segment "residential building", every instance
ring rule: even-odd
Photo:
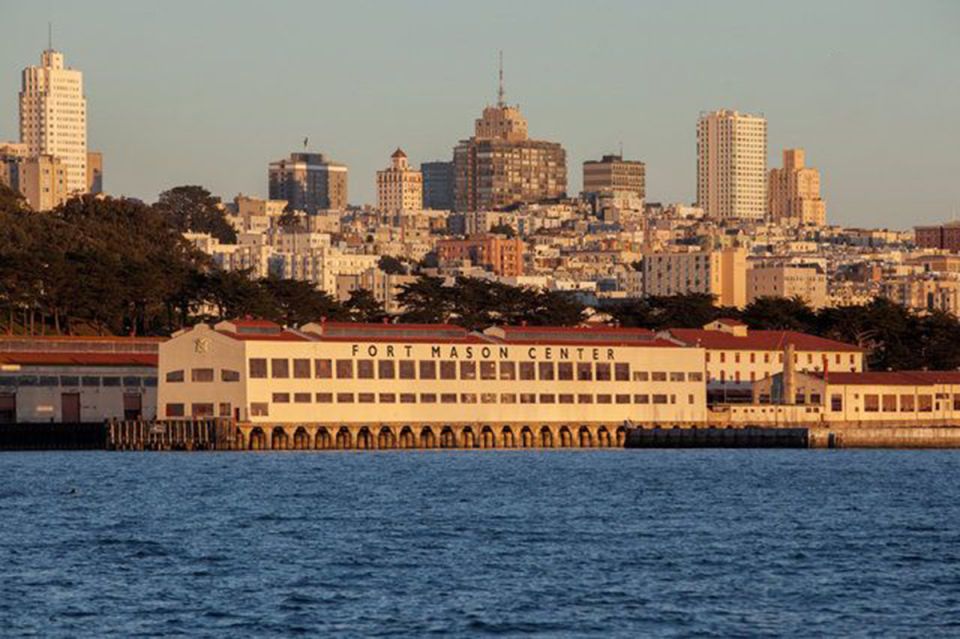
[[[383,212],[416,211],[423,209],[423,176],[420,171],[410,168],[407,155],[398,147],[391,156],[391,167],[377,172],[377,201],[378,209]]]
[[[583,190],[585,194],[598,196],[602,194],[630,193],[636,196],[641,201],[645,199],[645,164],[639,161],[623,160],[622,155],[611,155],[603,155],[601,161],[591,160],[583,163]]]
[[[329,161],[322,153],[291,153],[290,159],[283,159],[270,163],[268,172],[269,182],[269,199],[274,200],[286,200],[291,209],[304,211],[313,214],[320,210],[344,210],[347,206],[348,171],[347,166]]]
[[[29,151],[26,144],[12,142],[4,142],[0,144],[0,182],[15,191],[19,191],[19,173],[22,162],[29,156]]]
[[[87,192],[94,194],[99,194],[103,192],[103,156],[101,152],[94,152],[92,151],[87,153]]]
[[[697,130],[697,203],[710,218],[718,219],[763,220],[767,213],[767,123],[764,117],[730,110],[720,110],[700,114]]]
[[[42,154],[36,156],[32,156],[19,163],[18,174],[18,189],[34,211],[48,211],[58,206],[67,200],[70,194],[69,183],[69,169],[57,156]]]
[[[914,227],[915,238],[915,242],[918,247],[925,248],[943,249],[955,253],[960,252],[960,221],[953,221],[939,225]]]
[[[747,303],[747,270],[746,251],[740,248],[728,248],[712,251],[680,252],[657,252],[645,254],[642,261],[644,291],[647,296],[665,296],[689,293],[704,293],[713,295],[718,306],[741,307]]]
[[[19,96],[21,142],[26,143],[30,156],[48,155],[58,159],[66,168],[66,190],[68,194],[84,193],[88,190],[86,101],[83,91],[83,72],[65,67],[63,53],[48,48],[42,53],[40,66],[29,66],[23,70],[21,90]]]
[[[504,100],[501,68],[501,82],[497,105],[485,107],[481,118],[475,121],[475,135],[459,143],[454,150],[455,184],[455,209],[459,211],[471,211],[502,208],[521,203],[533,202],[564,197],[567,189],[566,154],[561,145],[553,142],[528,139],[527,123],[516,106],[508,106]]]
[[[434,161],[422,163],[420,168],[423,181],[423,208],[438,210],[453,210],[455,205],[454,192],[455,177],[453,161]]]
[[[235,196],[232,209],[227,216],[228,220],[238,233],[264,233],[277,224],[287,205],[286,200],[273,200],[240,195]]]
[[[524,271],[524,261],[525,243],[519,238],[510,239],[496,234],[486,234],[464,239],[445,239],[437,242],[436,250],[441,266],[466,262],[489,270],[498,276],[513,277],[522,275]]]
[[[771,263],[755,265],[747,270],[747,304],[762,297],[800,298],[815,310],[828,305],[827,284],[827,276],[825,270],[818,264]]]
[[[770,169],[768,182],[769,212],[773,222],[817,226],[824,226],[826,222],[825,204],[820,195],[820,172],[815,168],[805,166],[805,153],[803,149],[784,149],[783,154],[783,168]]]

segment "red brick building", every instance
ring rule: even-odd
[[[439,240],[436,248],[439,262],[446,265],[454,264],[468,260],[473,264],[487,268],[499,276],[514,277],[524,274],[524,242],[518,238],[511,239],[492,234],[485,234],[466,239],[457,239]]]

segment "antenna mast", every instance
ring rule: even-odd
[[[504,95],[503,64],[503,53],[501,49],[499,52],[499,77],[498,100],[498,107],[502,108],[505,104],[504,99]]]

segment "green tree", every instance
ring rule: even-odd
[[[745,323],[752,329],[765,330],[789,330],[803,332],[811,332],[817,329],[817,316],[815,312],[802,298],[759,297],[744,308],[740,318]]]
[[[376,300],[372,292],[366,289],[359,288],[351,291],[349,298],[344,304],[345,310],[351,321],[369,323],[382,323],[390,317],[384,309],[383,304]]]
[[[517,234],[515,230],[511,225],[502,222],[494,225],[490,228],[490,234],[496,234],[503,235],[509,239],[515,238]]]
[[[188,231],[206,233],[225,243],[236,243],[237,239],[236,231],[227,220],[220,198],[214,196],[203,187],[195,185],[174,187],[161,193],[154,208],[166,218],[171,226],[182,232]]]

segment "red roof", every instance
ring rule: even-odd
[[[218,330],[215,332],[239,341],[308,341],[308,338],[284,329],[275,333],[260,333],[256,332],[248,333],[240,333],[223,330]]]
[[[369,330],[395,331],[406,330],[439,331],[454,331],[466,333],[467,329],[457,325],[449,324],[402,323],[382,323],[338,322],[323,322],[319,324],[325,328],[344,329],[353,329],[358,331]]]
[[[157,354],[137,353],[71,353],[49,352],[9,352],[0,354],[0,364],[11,365],[53,365],[76,366],[143,366],[156,367],[158,362]]]
[[[790,343],[799,351],[862,352],[863,349],[853,345],[812,335],[792,331],[750,330],[746,336],[737,336],[721,331],[698,329],[668,329],[669,334],[689,345],[699,345],[709,349],[724,350],[738,350],[781,351]]]
[[[236,319],[234,320],[226,320],[230,323],[238,327],[261,328],[270,328],[281,329],[282,327],[278,324],[272,321],[263,319]]]

